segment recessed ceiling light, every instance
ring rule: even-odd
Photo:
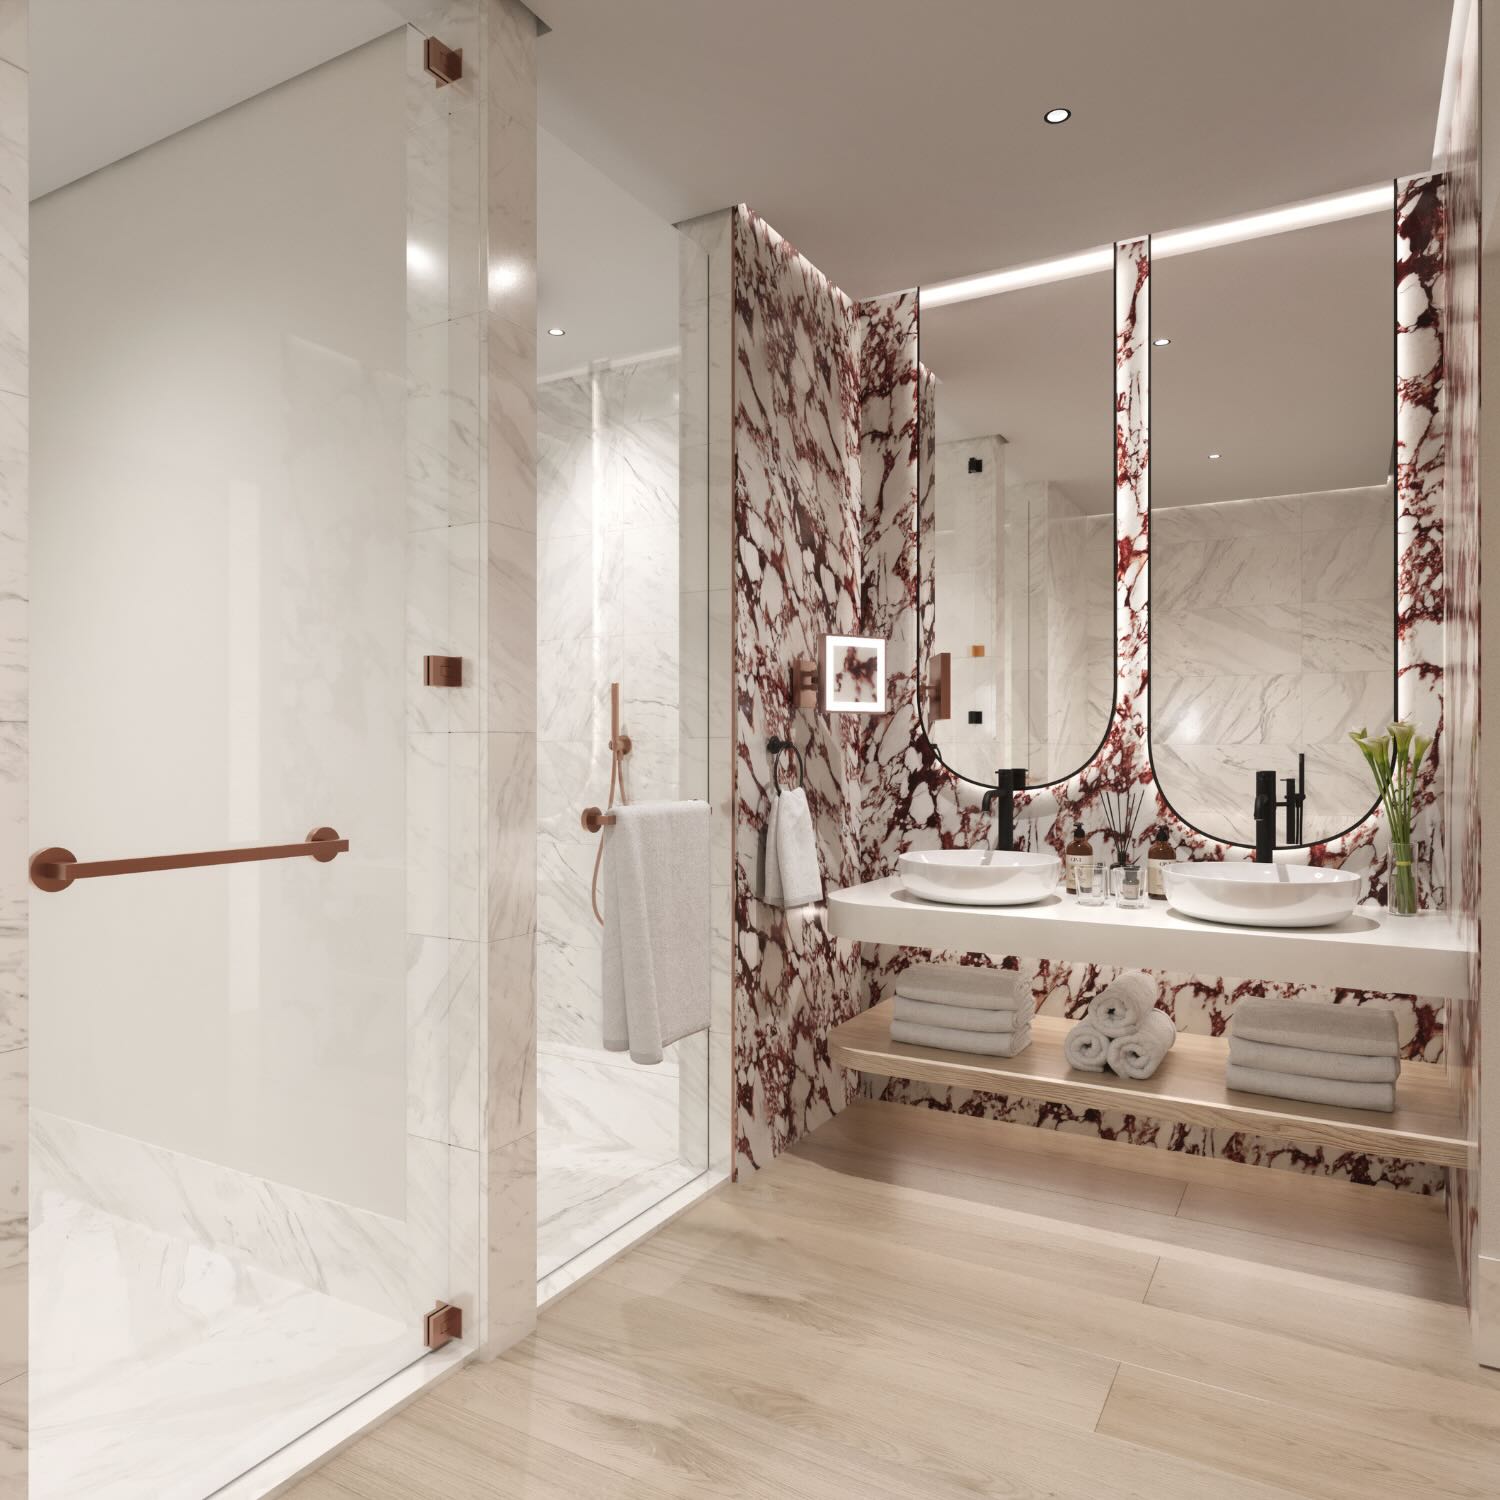
[[[547,331],[550,336],[557,337],[565,336],[566,330],[561,327],[555,326],[549,328]]]
[[[1154,347],[1165,347],[1169,345],[1171,341],[1169,337],[1158,337],[1152,340]]]
[[[1053,124],[1063,123],[1071,117],[1071,110],[1067,108],[1055,108],[1047,111],[1044,116],[1046,123]]]
[[[1217,452],[1207,454],[1210,461],[1215,461],[1221,459],[1221,454]]]

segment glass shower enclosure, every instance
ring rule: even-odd
[[[32,844],[56,850],[31,897],[33,998],[31,1495],[37,1500],[201,1500],[430,1350],[426,1313],[445,1300],[472,1314],[478,1279],[478,1036],[449,1025],[477,950],[454,874],[481,813],[450,796],[449,765],[466,697],[423,680],[432,638],[478,638],[477,301],[480,241],[457,232],[479,201],[472,91],[440,90],[422,67],[423,37],[372,3],[343,45],[123,158],[35,187],[32,215]],[[249,845],[277,857],[153,863]],[[40,44],[33,87],[51,84]]]

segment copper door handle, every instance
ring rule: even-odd
[[[79,863],[72,851],[56,846],[40,850],[30,858],[29,873],[32,884],[42,891],[55,892],[67,889],[75,880],[167,870],[303,857],[326,863],[349,849],[349,842],[330,827],[318,827],[299,843],[246,847]]]

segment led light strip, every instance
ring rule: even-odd
[[[1152,235],[1151,244],[1153,260],[1169,257],[1392,210],[1394,202],[1394,185],[1388,183],[1228,220]],[[1114,249],[1108,246],[1053,260],[933,284],[921,288],[921,305],[930,308],[992,296],[1026,287],[1057,282],[1111,269]]]

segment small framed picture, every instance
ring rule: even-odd
[[[884,639],[829,635],[825,637],[822,667],[823,703],[827,712],[857,712],[879,714],[886,712],[887,694]]]

